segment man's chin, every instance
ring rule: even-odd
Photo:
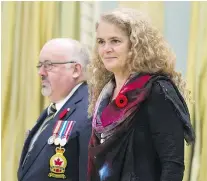
[[[50,96],[52,92],[51,89],[47,88],[42,88],[41,91],[42,95],[48,97]]]

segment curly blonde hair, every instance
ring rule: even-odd
[[[128,61],[128,68],[130,72],[160,73],[168,75],[174,82],[178,88],[185,99],[187,98],[186,93],[185,82],[182,78],[180,73],[175,71],[175,65],[176,57],[174,53],[170,48],[168,44],[163,37],[158,29],[154,27],[148,18],[143,13],[135,11],[136,10],[125,8],[120,8],[108,13],[103,14],[100,20],[115,25],[125,32],[129,37],[131,43],[130,52],[130,57],[131,57]],[[96,43],[93,52],[91,61],[88,67],[88,72],[90,79],[88,80],[89,90],[89,105],[88,112],[90,116],[92,115],[97,99],[100,93],[107,82],[113,77],[113,73],[108,71],[105,67],[98,54],[97,47]],[[98,29],[99,21],[96,26]]]

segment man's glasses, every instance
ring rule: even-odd
[[[50,71],[53,67],[55,64],[62,64],[73,63],[77,63],[75,61],[71,61],[61,62],[52,62],[49,60],[47,60],[43,62],[39,62],[37,66],[36,66],[38,70],[43,66],[44,66],[44,69],[48,71]]]

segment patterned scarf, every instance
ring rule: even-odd
[[[114,81],[109,81],[105,86],[99,96],[96,104],[92,123],[93,129],[98,133],[104,133],[108,132],[112,130],[119,125],[137,109],[137,104],[143,101],[144,100],[146,91],[142,91],[144,90],[143,88],[147,81],[148,82],[151,77],[152,76],[148,75],[141,76],[137,78],[138,74],[134,74],[129,77],[129,78],[126,82],[126,83],[121,89],[116,99],[111,102],[110,103],[110,98],[112,94],[115,84],[114,86]]]

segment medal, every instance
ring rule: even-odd
[[[48,144],[50,145],[54,143],[55,136],[54,138],[53,134],[48,140]]]
[[[67,140],[68,139],[64,138],[63,139],[62,138],[60,142],[60,146],[63,146],[61,147],[65,146],[66,142],[67,144]]]
[[[66,177],[64,173],[65,173],[65,169],[67,165],[67,161],[63,154],[65,151],[65,149],[60,147],[57,147],[56,150],[56,154],[51,157],[50,160],[50,173],[47,175],[50,177],[56,178],[60,178],[65,179]]]
[[[67,142],[69,138],[70,133],[71,134],[73,127],[75,123],[75,121],[65,121],[59,120],[55,125],[55,127],[54,127],[52,136],[48,139],[48,144],[50,144],[50,145],[54,143],[57,147],[59,145],[64,147]]]
[[[55,139],[55,145],[65,146],[65,145],[67,142],[69,138],[70,133],[71,134],[73,126],[74,126],[75,122],[76,121],[64,121],[64,123],[62,123],[60,131],[58,133],[59,137]]]
[[[59,132],[56,132],[57,137],[53,136],[51,136],[48,140],[48,144],[54,142],[55,145],[60,145],[60,147],[57,147],[56,150],[56,154],[51,157],[50,162],[50,170],[51,172],[47,175],[50,177],[56,178],[60,178],[64,179],[67,177],[63,174],[65,173],[65,169],[67,165],[67,161],[63,154],[65,151],[65,149],[61,147],[65,146],[68,140],[73,128],[75,121],[61,121],[58,131]]]
[[[50,136],[50,138],[48,140],[48,144],[50,145],[54,143],[56,136],[61,126],[62,122],[60,119],[59,121],[57,121],[54,127],[52,136]]]
[[[56,137],[58,138],[55,138],[54,143],[55,145],[59,145],[61,140],[60,137]]]
[[[62,138],[61,143],[62,144],[61,147],[63,145],[64,146],[67,142],[72,131],[73,127],[75,123],[75,121],[68,121],[68,123],[66,129]]]

